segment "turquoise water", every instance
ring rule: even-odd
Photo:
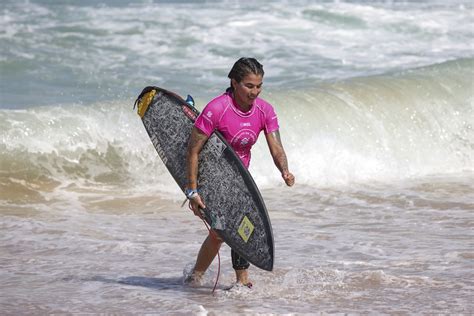
[[[469,1],[317,1],[257,1],[252,3],[233,1],[105,1],[98,4],[92,1],[3,1],[0,5],[0,227],[1,278],[3,293],[0,304],[3,314],[90,313],[223,314],[398,313],[472,313],[474,169],[474,105],[473,6]],[[159,159],[136,113],[132,109],[134,99],[145,85],[155,85],[195,97],[198,109],[228,86],[227,72],[234,61],[242,55],[258,57],[266,70],[263,97],[274,104],[280,120],[282,137],[297,186],[286,188],[273,164],[263,137],[255,147],[250,168],[266,202],[273,225],[276,251],[275,271],[270,273],[251,268],[250,273],[255,285],[253,291],[221,291],[233,281],[229,248],[223,247],[218,292],[210,294],[218,271],[214,261],[203,288],[193,289],[182,285],[183,272],[190,269],[207,229],[186,210],[180,207],[183,197]]]

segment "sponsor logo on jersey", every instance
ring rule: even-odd
[[[251,146],[256,142],[257,138],[257,136],[254,131],[253,131],[249,129],[245,129],[240,131],[239,132],[239,133],[235,135],[231,141],[232,146],[236,145],[238,147],[234,147],[234,149],[239,149],[237,148],[243,149],[241,147]]]

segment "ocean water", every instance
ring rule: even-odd
[[[474,99],[474,9],[471,1],[252,1],[5,1],[0,2],[0,280],[1,284],[0,307],[3,315],[76,313],[206,315],[236,314],[261,315],[332,313],[397,314],[474,314]],[[192,288],[183,285],[183,274],[190,270],[207,229],[185,208],[181,208],[183,196],[158,157],[134,109],[133,101],[144,86],[157,85],[183,95],[192,94],[199,109],[228,86],[227,72],[239,56],[255,56],[263,63],[266,73],[262,96],[273,104],[279,116],[282,138],[297,185],[287,188],[274,167],[263,136],[254,148],[250,170],[269,209],[275,240],[275,269],[271,273],[250,267],[253,290],[222,290],[234,281],[229,248],[223,245],[217,291],[211,292],[219,272],[217,259],[206,274],[204,287]]]

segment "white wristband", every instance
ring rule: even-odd
[[[198,190],[196,189],[190,189],[186,188],[184,194],[185,192],[185,194],[188,199],[191,199],[195,198],[198,194]]]

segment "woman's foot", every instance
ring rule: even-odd
[[[251,288],[253,286],[249,279],[248,269],[243,269],[241,270],[235,270],[236,276],[236,284],[248,287],[249,288]]]
[[[234,283],[230,286],[226,288],[225,289],[225,290],[230,291],[243,291],[241,290],[247,291],[251,289],[252,289],[253,284],[250,282],[249,282],[245,284],[239,283],[241,282],[238,282]]]
[[[205,272],[197,271],[193,270],[189,275],[185,276],[184,280],[184,284],[187,285],[194,287],[197,287],[202,285],[202,281],[204,273]]]

